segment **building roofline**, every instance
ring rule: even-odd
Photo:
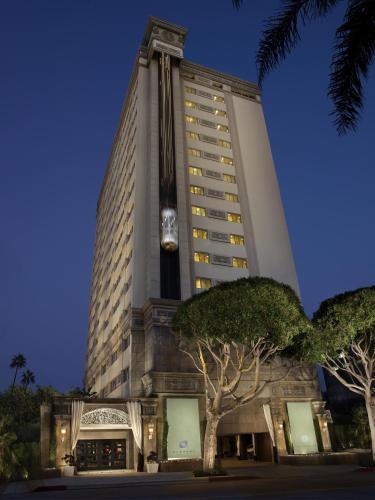
[[[149,16],[146,28],[143,39],[142,44],[147,47],[148,45],[153,28],[156,26],[161,28],[175,33],[182,36],[184,40],[188,32],[187,28],[174,24],[162,19],[153,16]]]

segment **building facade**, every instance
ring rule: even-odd
[[[85,381],[107,409],[110,400],[121,406],[121,401],[143,400],[142,408],[147,408],[147,398],[152,398],[153,421],[150,425],[150,410],[141,413],[150,426],[144,429],[143,450],[146,455],[152,449],[165,459],[199,459],[201,455],[201,435],[205,417],[202,381],[187,357],[178,351],[170,326],[170,320],[179,303],[192,295],[221,282],[248,276],[267,276],[288,284],[299,294],[297,278],[262,108],[260,92],[256,85],[185,60],[183,51],[187,32],[184,28],[151,17],[136,60],[97,205],[97,224],[91,295]],[[312,372],[308,378],[293,377],[271,388],[253,403],[223,419],[219,431],[219,448],[223,456],[246,456],[250,453],[269,458],[272,432],[279,455],[330,449],[329,436],[325,436],[325,413],[316,376]],[[305,438],[313,436],[311,446],[299,447],[291,435],[300,432],[291,428],[291,414],[302,413],[306,421]],[[85,428],[79,435],[80,446],[84,448],[92,436]],[[263,402],[270,403],[271,424],[266,420]]]

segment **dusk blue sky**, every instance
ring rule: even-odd
[[[2,0],[0,22],[0,305],[0,390],[11,383],[10,358],[22,351],[39,384],[51,384],[62,390],[81,384],[84,366],[90,280],[95,232],[95,213],[96,203],[133,63],[150,14],[189,28],[185,52],[186,59],[250,80],[256,80],[255,54],[264,19],[273,13],[280,1],[247,0],[239,13],[234,10],[230,0],[151,1],[39,0]],[[341,20],[345,1],[331,15],[307,27],[302,33],[302,41],[286,62],[266,79],[263,90],[263,104],[299,278],[303,303],[310,315],[323,299],[343,291],[375,283],[374,187],[375,183],[375,76],[373,67],[365,91],[365,107],[357,133],[338,138],[329,115],[332,106],[326,95],[330,60],[335,28]]]

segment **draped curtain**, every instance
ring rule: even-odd
[[[131,401],[133,402],[127,402],[127,406],[130,424],[132,429],[135,442],[137,446],[140,451],[142,450],[142,425],[141,408],[141,404],[138,402]]]
[[[84,402],[79,400],[75,400],[72,402],[71,415],[71,449],[73,454],[77,444],[81,421],[84,406]]]
[[[271,413],[270,406],[269,404],[264,404],[263,407],[265,417],[268,429],[272,442],[272,443],[275,448],[275,437],[274,430]]]

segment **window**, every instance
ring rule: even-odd
[[[225,148],[229,148],[230,150],[231,146],[231,143],[229,141],[218,139],[218,145]]]
[[[105,365],[107,364],[105,364],[101,366],[101,375],[104,375],[106,371],[107,366]]]
[[[218,125],[216,126],[217,130],[224,132],[229,132],[229,127],[225,125],[220,124],[216,124]]]
[[[209,264],[210,262],[209,254],[202,252],[194,252],[194,261],[197,262]]]
[[[117,359],[118,354],[116,350],[115,352],[111,354],[111,364],[113,364]]]
[[[228,212],[227,215],[227,220],[231,222],[241,223],[241,215],[233,213]]]
[[[198,124],[198,119],[195,117],[188,115],[186,115],[185,118],[186,122],[189,123],[194,124]]]
[[[244,237],[240,235],[230,234],[230,236],[229,240],[231,244],[240,245],[244,246]]]
[[[203,229],[195,228],[193,228],[193,238],[208,239],[208,231]]]
[[[248,266],[247,259],[237,257],[233,257],[232,262],[233,267],[240,268],[247,268]]]
[[[201,151],[193,148],[188,148],[188,154],[192,155],[190,156],[201,157]]]
[[[192,209],[192,213],[193,215],[204,216],[206,215],[206,211],[205,208],[196,206],[193,205],[191,208]]]
[[[192,194],[199,195],[204,195],[204,188],[199,186],[190,185],[190,191]]]
[[[224,103],[224,97],[220,96],[214,95],[214,101]]]
[[[189,169],[189,173],[193,175],[202,176],[202,169],[198,167],[189,166],[188,169]]]
[[[185,100],[185,106],[188,108],[197,109],[198,107],[198,105],[194,102],[187,100]]]
[[[225,182],[232,183],[236,183],[236,177],[233,175],[227,174],[223,174],[223,179]]]
[[[187,138],[198,140],[199,140],[199,136],[198,133],[189,131],[187,131],[186,134]]]
[[[196,89],[191,87],[185,86],[185,90],[186,92],[191,94],[195,94],[197,93]]]
[[[122,377],[122,381],[123,383],[128,381],[129,377],[129,368],[125,368],[127,369],[123,369],[121,373]]]
[[[117,383],[116,379],[113,379],[110,384],[110,392],[114,391],[116,388],[116,384],[117,386],[116,381]]]
[[[225,194],[225,198],[227,201],[234,202],[239,202],[239,198],[237,194],[231,193],[226,192]]]
[[[215,115],[223,117],[226,117],[227,116],[225,111],[217,109],[216,108],[214,112],[215,114]]]
[[[212,280],[208,278],[203,278],[197,277],[195,280],[195,287],[198,289],[209,289],[212,285]]]
[[[122,341],[121,345],[122,351],[124,351],[129,347],[130,343],[130,336],[128,336],[124,339],[122,339]]]
[[[233,165],[233,159],[228,157],[222,156],[220,158],[220,162],[227,165]]]

